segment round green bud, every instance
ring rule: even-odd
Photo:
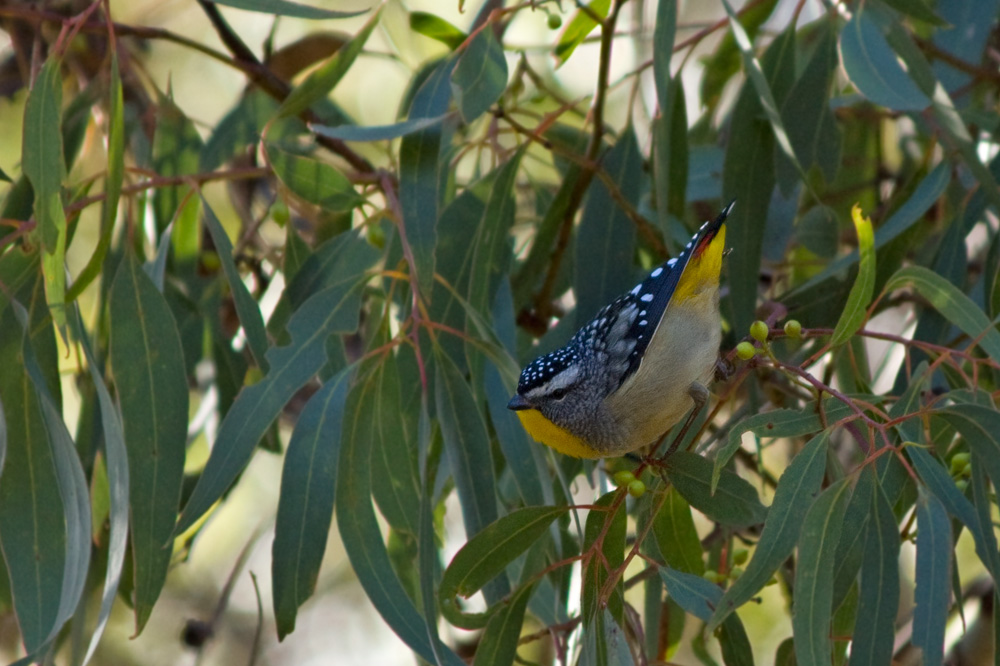
[[[554,30],[559,29],[562,25],[562,19],[560,15],[554,14],[548,14],[547,24],[550,30]]]
[[[766,341],[769,333],[769,329],[766,323],[760,320],[756,320],[750,327],[750,336],[761,342]]]
[[[734,550],[732,558],[734,564],[738,565],[742,565],[746,563],[749,557],[749,550],[742,548]]]
[[[730,571],[730,577],[732,580],[736,580],[742,576],[744,572],[742,568],[737,566],[733,566]]]
[[[749,341],[741,341],[736,348],[737,356],[743,360],[750,360],[756,353],[755,347]]]
[[[620,470],[613,475],[613,480],[616,486],[626,486],[636,479],[633,472],[629,470]]]
[[[801,337],[801,333],[802,327],[800,322],[794,319],[787,321],[784,325],[784,331],[787,336],[794,339],[797,339]]]
[[[646,486],[644,482],[638,479],[635,479],[628,484],[628,490],[629,494],[636,498],[641,497],[646,491]]]
[[[956,486],[960,492],[964,493],[968,486],[968,480],[964,479],[960,479],[955,482]]]

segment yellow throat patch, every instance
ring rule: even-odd
[[[524,428],[535,440],[552,448],[561,453],[575,457],[594,459],[602,457],[602,454],[588,445],[583,440],[557,425],[549,420],[536,409],[523,409],[516,412]]]

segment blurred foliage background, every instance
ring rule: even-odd
[[[6,660],[60,664],[295,663],[658,664],[994,663],[997,492],[1000,482],[1000,416],[995,403],[1000,366],[997,0],[751,0],[743,4],[668,0],[292,3],[281,0],[34,2],[0,4],[0,406],[0,547],[0,647]],[[676,454],[664,461],[575,461],[531,442],[506,406],[523,363],[562,344],[600,308],[682,247],[694,229],[733,199],[724,282],[725,358],[732,368]]]

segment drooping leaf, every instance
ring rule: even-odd
[[[310,399],[299,418],[285,454],[272,552],[272,585],[275,620],[280,640],[293,631],[298,609],[314,592],[332,518],[344,410],[351,374],[346,369],[327,382]]]
[[[268,347],[268,343],[262,315],[259,306],[250,293],[242,279],[233,259],[233,246],[221,224],[207,202],[203,199],[206,223],[233,297],[235,308],[252,354],[261,370],[266,373],[269,367],[265,356]]]
[[[864,11],[857,11],[849,22],[845,24],[840,37],[840,51],[844,69],[851,81],[865,97],[877,104],[899,111],[919,111],[928,107],[931,101],[903,68],[882,33]]]
[[[444,666],[463,666],[464,662],[446,647],[432,645],[427,622],[414,607],[392,566],[371,501],[370,470],[370,450],[365,439],[356,435],[375,414],[358,408],[363,402],[363,394],[369,389],[366,383],[359,383],[352,388],[345,407],[336,485],[335,508],[338,528],[352,567],[370,601],[386,622],[407,645],[423,658],[431,662],[437,661],[436,651],[441,655]]]
[[[359,275],[349,275],[308,298],[294,314],[288,324],[291,343],[281,347],[272,347],[266,354],[271,369],[262,380],[243,389],[221,424],[211,455],[179,519],[177,533],[183,532],[197,521],[229,487],[249,461],[258,442],[293,394],[305,384],[326,363],[326,340],[331,334],[351,332],[357,328],[361,300],[360,287],[365,278]]]
[[[94,383],[100,407],[109,508],[108,558],[105,573],[105,582],[96,626],[92,634],[83,663],[87,663],[93,655],[102,636],[117,594],[126,554],[126,541],[128,533],[130,484],[127,452],[122,421],[102,377],[77,309],[69,323],[73,337],[83,348],[91,378]]]
[[[105,197],[101,225],[101,233],[94,253],[69,290],[66,296],[66,302],[73,302],[100,273],[111,242],[124,176],[124,134],[125,136],[123,93],[118,61],[117,52],[112,50],[111,59],[108,146],[108,170],[105,182]]]
[[[522,630],[527,603],[535,589],[534,585],[525,585],[519,589],[509,601],[503,602],[503,607],[492,614],[484,630],[475,654],[473,666],[511,666],[514,662],[517,652],[518,641]]]
[[[794,595],[794,611],[792,618],[797,663],[803,666],[821,665],[829,663],[831,649],[830,634],[830,624],[833,613],[832,600],[834,579],[829,575],[835,564],[836,544],[840,542],[844,516],[851,494],[845,477],[839,480],[826,489],[815,501],[806,515],[799,538]]]
[[[855,226],[859,244],[860,258],[858,274],[830,340],[831,346],[838,346],[846,342],[864,323],[867,308],[873,295],[876,275],[874,238],[871,220],[862,216],[860,208],[856,204],[852,209],[852,220]]]
[[[284,0],[207,0],[207,1],[244,10],[273,15],[286,16],[296,18],[317,20],[349,18],[363,14],[368,10],[346,11],[331,10]]]
[[[527,507],[517,510],[499,519],[468,540],[451,561],[444,573],[439,589],[439,598],[443,614],[454,624],[466,628],[482,627],[485,623],[486,616],[463,613],[455,605],[455,596],[468,597],[483,588],[547,531],[553,520],[567,512],[567,507]]]
[[[436,228],[440,211],[441,183],[445,176],[441,156],[442,128],[435,123],[430,126],[407,134],[401,142],[399,156],[399,200],[403,214],[402,225],[413,265],[408,268],[416,274],[419,290],[425,295],[430,293],[433,287],[435,267]],[[447,111],[451,99],[450,78],[454,64],[452,60],[445,60],[435,67],[414,95],[408,114],[409,121],[439,117]]]
[[[157,109],[156,124],[153,146],[153,167],[161,177],[175,177],[192,175],[198,173],[202,141],[192,121],[170,98],[161,96]],[[158,187],[153,193],[153,210],[157,237],[163,234],[172,223],[173,227],[170,237],[175,261],[185,264],[195,260],[201,247],[201,230],[199,222],[200,199],[193,194],[188,184]]]
[[[942,315],[972,339],[977,339],[979,346],[993,358],[1000,358],[1000,332],[995,329],[982,311],[973,301],[954,285],[944,278],[928,269],[920,266],[909,266],[897,271],[886,284],[885,291],[889,292],[904,286],[909,286],[914,289]]]
[[[328,95],[351,68],[380,19],[381,8],[375,11],[358,33],[346,44],[340,48],[324,63],[309,74],[303,82],[291,91],[274,116],[280,118],[298,115]],[[272,2],[277,0],[254,0]]]
[[[574,263],[574,290],[577,300],[577,325],[584,325],[605,305],[629,288],[633,282],[632,258],[635,250],[636,229],[633,222],[601,179],[595,178],[588,189],[586,201],[576,236]],[[639,199],[642,162],[638,144],[633,131],[627,129],[612,150],[605,156],[603,164],[612,180],[620,189],[621,198],[630,205],[636,206]]]
[[[493,30],[488,28],[479,31],[468,43],[459,56],[451,76],[451,85],[456,103],[464,121],[469,124],[489,109],[497,100],[506,88],[508,75],[507,66],[502,47]]]
[[[110,355],[128,454],[130,489],[131,528],[137,633],[142,631],[163,586],[172,555],[172,536],[179,506],[185,459],[188,415],[188,391],[179,336],[174,319],[163,296],[141,269],[134,255],[128,252],[120,265],[110,295],[111,340]]]
[[[44,278],[46,298],[56,326],[65,333],[66,322],[65,302],[65,256],[67,239],[66,220],[61,197],[61,187],[66,169],[64,164],[61,125],[62,86],[61,63],[56,57],[50,57],[41,68],[25,104],[22,145],[22,168],[34,191],[34,213],[42,244],[42,270]]]
[[[666,472],[675,488],[690,505],[711,519],[732,527],[745,527],[763,522],[768,510],[761,504],[756,491],[750,484],[731,471],[722,470],[714,494],[712,490],[713,464],[701,456],[679,450],[669,457],[669,466]]]
[[[934,495],[922,491],[918,497],[916,509],[917,517],[916,570],[915,605],[913,619],[913,644],[923,649],[923,663],[929,665],[943,664],[945,631],[950,603],[950,579],[952,568],[952,537],[951,524],[943,505]]]
[[[689,505],[675,488],[669,488],[662,506],[653,519],[653,532],[660,551],[668,566],[679,571],[699,576],[704,573],[705,567],[702,557],[702,550]]]
[[[299,156],[270,144],[267,148],[268,159],[277,177],[291,194],[326,211],[335,212],[350,211],[364,200],[355,190],[350,180],[334,167],[314,159]]]
[[[710,629],[719,626],[724,619],[761,589],[794,548],[807,513],[817,494],[824,475],[829,434],[825,431],[810,440],[787,467],[779,480],[775,493],[774,501],[769,509],[757,547],[743,574],[724,594],[709,623]]]
[[[445,447],[451,466],[451,470],[462,506],[462,512],[466,533],[471,538],[498,518],[497,500],[492,460],[489,448],[489,440],[479,407],[473,397],[468,384],[455,365],[446,354],[436,354],[437,374],[435,383],[436,395],[436,405]]]
[[[867,531],[864,556],[861,567],[860,597],[856,623],[854,629],[851,653],[851,666],[874,666],[889,663],[892,657],[895,632],[894,623],[899,602],[899,540],[898,525],[881,486],[876,486]]]
[[[602,595],[613,570],[624,563],[627,520],[624,502],[615,502],[621,497],[616,490],[602,495],[594,504],[602,509],[592,511],[588,514],[584,530],[583,550],[599,549],[601,554],[589,559],[583,571],[581,612],[586,622],[593,623],[600,613],[602,605],[610,611],[613,618],[620,622],[624,621],[624,587],[622,579],[618,579],[606,600]],[[603,541],[597,541],[603,534]]]

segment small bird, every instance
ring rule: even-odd
[[[725,222],[734,200],[711,222],[706,222],[690,240],[680,255],[665,262],[634,288],[604,307],[590,322],[577,331],[566,346],[535,359],[521,372],[516,394],[508,403],[532,438],[565,454],[582,458],[614,457],[630,453],[658,440],[693,407],[695,414],[710,396],[706,385],[714,374],[721,337],[721,318],[719,308],[719,283],[722,260],[725,253]]]

